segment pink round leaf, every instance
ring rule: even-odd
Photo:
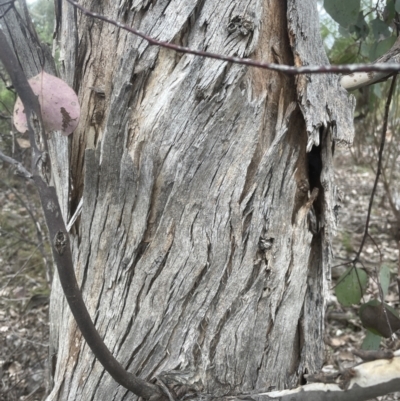
[[[63,135],[68,135],[72,133],[78,125],[80,114],[80,107],[78,99],[74,91],[62,80],[45,72],[42,72],[28,81],[33,91],[38,98],[40,104],[43,123],[46,131],[61,131]],[[27,129],[27,122],[23,104],[18,97],[14,107],[14,124],[19,132],[25,132]]]

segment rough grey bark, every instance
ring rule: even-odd
[[[62,2],[60,32],[63,76],[78,91],[82,106],[81,125],[73,135],[70,162],[59,170],[59,189],[69,187],[70,202],[63,196],[65,215],[71,216],[82,197],[84,209],[71,231],[76,271],[87,305],[101,335],[119,361],[131,371],[148,380],[157,375],[181,394],[191,391],[212,396],[241,393],[258,389],[291,387],[301,381],[303,373],[318,371],[323,361],[323,330],[324,298],[330,276],[330,239],[336,227],[336,205],[332,166],[332,141],[352,141],[351,121],[353,104],[334,76],[290,77],[215,60],[197,58],[147,46],[146,42],[116,28],[81,15],[70,6]],[[296,65],[326,62],[319,33],[315,0],[231,1],[121,1],[107,3],[82,1],[84,6],[134,26],[156,38],[216,52]],[[114,383],[94,358],[71,317],[56,278],[53,286],[51,312],[51,357],[54,386],[47,400],[126,400],[136,398]],[[253,30],[248,36],[226,28],[237,17],[252,22]],[[309,201],[309,192],[315,187],[320,190],[316,201]],[[57,143],[61,155],[67,155],[67,143]],[[309,227],[314,215],[320,227]]]

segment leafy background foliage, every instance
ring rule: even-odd
[[[52,42],[54,21],[54,2],[49,0],[39,0],[37,1],[31,2],[29,10],[37,32],[39,37],[42,42],[48,44],[46,45],[52,46]]]
[[[375,1],[357,0],[325,0],[320,2],[321,18],[321,32],[327,53],[332,64],[364,62],[372,62],[390,49],[397,39],[399,23],[400,0],[379,0]],[[343,265],[350,266],[338,279],[335,289],[336,298],[344,308],[362,304],[359,313],[360,321],[367,330],[362,347],[366,349],[378,349],[381,344],[381,337],[388,337],[399,328],[400,320],[397,313],[398,304],[398,293],[394,308],[383,302],[391,283],[391,279],[397,272],[397,264],[385,262],[385,255],[381,253],[379,241],[375,241],[374,232],[370,230],[371,236],[366,245],[380,256],[375,264],[365,260],[365,253],[361,252],[360,260],[354,260],[358,244]],[[351,151],[354,163],[367,168],[375,174],[384,106],[388,91],[388,83],[385,82],[358,90],[353,93],[357,99],[357,105],[355,122],[356,136]],[[379,207],[388,210],[390,215],[386,222],[382,221],[389,229],[388,234],[395,247],[399,242],[400,224],[399,171],[400,152],[398,127],[399,109],[399,93],[397,89],[390,113],[381,184],[382,198]],[[371,279],[375,284],[375,292],[371,292]],[[353,233],[347,233],[347,243]]]

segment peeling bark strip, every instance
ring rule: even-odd
[[[355,98],[351,96],[342,88],[336,75],[328,75],[322,76],[311,75],[298,77],[297,82],[298,99],[306,122],[309,138],[307,146],[307,151],[320,144],[320,134],[328,129],[332,130],[333,140],[347,144],[352,143],[354,134],[353,121],[353,114],[355,106]],[[305,32],[298,27],[303,27],[311,20],[318,20],[318,12],[314,1],[308,1],[301,5],[295,0],[288,0],[289,35],[294,55],[295,66],[310,65],[321,65],[330,63],[324,50],[318,24],[312,24]]]

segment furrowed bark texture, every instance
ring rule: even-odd
[[[330,238],[336,226],[332,162],[332,140],[352,141],[351,121],[353,105],[334,77],[321,76],[292,78],[274,73],[149,47],[146,42],[105,23],[84,16],[62,2],[61,21],[62,68],[67,81],[78,90],[82,107],[81,125],[73,135],[70,162],[72,181],[70,215],[83,197],[83,212],[71,230],[76,272],[90,313],[111,351],[127,369],[147,380],[157,376],[180,395],[190,392],[212,396],[236,394],[255,389],[282,388],[297,385],[304,372],[314,372],[322,366],[324,299],[330,272]],[[326,62],[319,33],[315,0],[232,1],[196,0],[95,2],[84,0],[81,5],[133,26],[155,38],[220,53],[296,65]],[[47,400],[130,400],[136,397],[113,382],[85,345],[63,299],[59,284],[55,279],[52,297],[51,316],[54,387]],[[313,205],[308,200],[308,191],[318,187],[319,194]],[[318,218],[319,228],[309,229],[312,215]],[[251,28],[243,35],[243,25]]]

